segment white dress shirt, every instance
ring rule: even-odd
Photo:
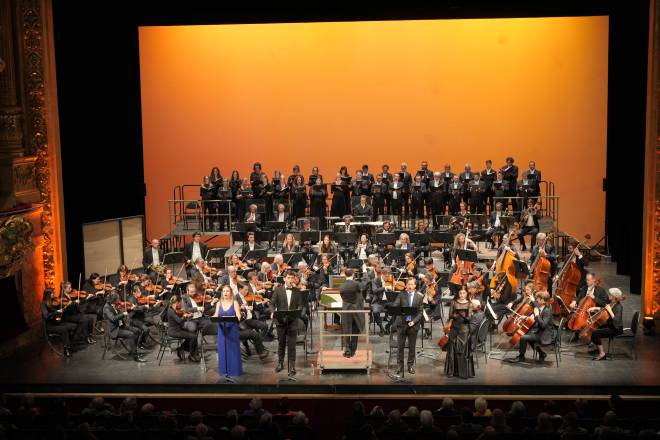
[[[289,288],[286,289],[287,303],[287,308],[290,308],[292,294],[292,290]]]
[[[152,253],[153,265],[159,265],[160,263],[159,257],[159,253],[158,249],[152,247]]]
[[[195,261],[199,258],[202,258],[200,247],[199,243],[195,242],[193,242],[192,253],[192,260]]]

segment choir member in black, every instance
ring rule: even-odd
[[[279,170],[275,170],[273,176],[271,180],[271,184],[273,187],[273,195],[274,203],[286,203],[289,199],[289,192],[290,188],[284,180]]]
[[[215,191],[222,186],[224,180],[222,176],[218,167],[213,167],[211,171],[209,176],[211,184],[213,185]]]
[[[550,277],[548,280],[548,289],[549,293],[552,293],[552,278],[557,271],[557,256],[556,251],[551,241],[546,239],[546,233],[538,233],[536,236],[536,242],[532,248],[529,262],[530,266],[539,253],[549,261],[551,265],[551,272]],[[545,241],[545,244],[542,242]]]
[[[243,203],[242,199],[239,199],[240,192],[242,185],[242,181],[237,170],[233,170],[228,185],[231,192],[232,200],[234,204],[234,210],[236,221],[242,221],[243,219],[244,212],[242,204]]]
[[[145,273],[149,274],[153,281],[155,280],[157,275],[155,271],[154,272],[154,267],[159,266],[163,264],[164,255],[164,251],[160,247],[160,243],[159,239],[152,239],[150,245],[144,250],[143,257],[143,266]]]
[[[434,229],[438,229],[440,223],[439,216],[444,215],[444,201],[446,197],[446,185],[440,172],[436,171],[433,176],[433,179],[430,181],[428,189],[430,193],[431,212],[432,220]]]
[[[534,325],[527,333],[521,337],[519,344],[519,355],[510,362],[521,362],[525,361],[525,355],[528,345],[538,352],[539,358],[539,362],[543,362],[547,355],[541,348],[542,345],[546,345],[551,343],[553,330],[552,313],[551,308],[548,304],[551,295],[548,292],[543,291],[536,294],[536,301],[532,303],[533,307]]]
[[[497,170],[496,177],[492,184],[493,200],[498,201],[502,203],[504,208],[508,207],[509,202],[506,198],[508,195],[509,182],[504,180],[503,173],[501,170]]]
[[[76,323],[81,323],[87,326],[87,341],[90,345],[96,342],[90,335],[93,334],[99,314],[102,314],[103,303],[100,303],[102,297],[94,294],[83,299],[77,296],[72,298],[71,294],[73,290],[71,283],[67,281],[61,284],[60,297],[72,300],[72,304],[64,314],[64,320]],[[106,293],[101,291],[101,294]]]
[[[428,187],[431,180],[433,176],[433,172],[428,168],[428,161],[422,161],[420,170],[418,170],[416,174],[421,176],[421,181],[426,189],[426,192],[423,193],[423,200],[425,208],[425,215],[429,216],[431,211],[430,200],[430,194],[428,191]]]
[[[566,258],[570,257],[572,253],[575,253],[575,262],[579,270],[580,270],[581,276],[577,290],[579,291],[585,287],[586,283],[586,279],[587,271],[586,266],[588,265],[588,261],[581,252],[576,241],[571,240],[567,247],[567,253]]]
[[[293,182],[292,188],[293,210],[293,215],[294,219],[305,217],[307,205],[307,189],[304,183],[304,179],[302,175],[297,175]]]
[[[417,219],[414,229],[411,232],[411,234],[422,234],[426,235],[428,230],[428,226],[423,219]],[[419,256],[419,254],[423,254],[425,257],[430,255],[430,243],[420,244],[416,242],[415,251],[415,257]]]
[[[341,177],[341,182],[347,186],[346,190],[344,191],[345,203],[345,214],[350,212],[351,204],[350,195],[351,197],[350,191],[352,178],[348,173],[347,166],[341,166],[339,171],[340,179]]]
[[[606,291],[597,283],[596,276],[593,272],[588,272],[585,279],[585,284],[583,288],[577,292],[575,300],[570,304],[569,308],[574,309],[585,296],[591,297],[598,307],[604,307],[609,301]]]
[[[462,200],[466,203],[468,203],[470,196],[470,184],[476,174],[471,171],[471,165],[467,162],[464,167],[464,172],[460,173],[459,178],[462,185]]]
[[[373,174],[369,172],[369,169],[367,164],[363,164],[361,168],[361,173],[364,179],[370,181],[372,184],[375,180],[374,176]]]
[[[133,307],[129,313],[131,326],[136,328],[140,331],[137,342],[139,349],[146,350],[145,343],[149,335],[149,326],[154,326],[153,316],[150,316],[150,311],[149,298],[147,298],[144,304],[140,304],[140,298],[144,295],[139,285],[134,285],[131,294],[128,298],[128,301],[132,303]]]
[[[495,169],[492,168],[492,160],[488,159],[485,163],[486,168],[481,172],[481,179],[483,182],[485,187],[483,192],[485,206],[487,207],[489,213],[494,210],[494,202],[493,198],[494,194],[493,189],[493,183],[497,177],[497,173]]]
[[[523,177],[529,181],[530,191],[529,196],[533,198],[535,203],[540,193],[540,188],[541,174],[540,170],[536,169],[535,161],[529,161],[529,170],[525,171]]]
[[[289,375],[296,375],[295,365],[296,357],[296,343],[299,320],[290,322],[287,329],[285,318],[278,319],[273,317],[276,323],[276,327],[278,339],[278,361],[275,370],[277,372],[283,371],[285,351],[289,352],[288,353]],[[303,297],[299,289],[293,285],[294,275],[293,271],[287,271],[284,278],[285,285],[275,288],[271,299],[271,303],[274,311],[284,311],[301,310],[303,307]]]
[[[72,348],[72,339],[71,334],[75,340],[79,340],[83,338],[84,330],[81,323],[67,322],[61,319],[62,315],[64,311],[62,306],[56,302],[53,288],[46,288],[43,293],[41,305],[41,314],[46,330],[50,334],[58,334],[63,346],[63,352],[66,357],[70,357]]]
[[[123,340],[129,353],[136,362],[142,363],[147,361],[137,352],[138,339],[140,335],[140,330],[133,326],[126,323],[126,319],[128,316],[128,310],[118,311],[115,304],[119,301],[119,297],[114,291],[106,296],[106,303],[103,309],[103,316],[109,328],[110,337],[114,339],[117,338]]]
[[[355,258],[363,260],[367,260],[368,256],[374,252],[373,248],[369,241],[369,238],[367,234],[361,234],[358,242],[356,245],[354,253]]]
[[[493,247],[494,248],[498,247],[505,230],[503,222],[501,218],[507,214],[503,211],[501,202],[497,202],[495,205],[495,209],[490,213],[488,227],[486,234],[489,238]]]
[[[264,200],[264,220],[267,221],[271,220],[271,214],[273,211],[273,193],[274,193],[272,185],[269,183],[267,175],[265,173],[261,173],[261,180],[255,187],[255,192],[254,190],[255,198]]]
[[[397,328],[398,350],[397,363],[398,365],[396,375],[403,373],[405,341],[408,340],[408,355],[407,359],[408,371],[411,375],[415,373],[416,340],[423,318],[423,304],[424,296],[416,290],[417,280],[414,278],[409,278],[406,282],[406,290],[400,293],[393,303],[393,307],[411,307],[416,309],[414,314],[397,317]]]
[[[251,187],[256,199],[258,192],[257,188],[262,182],[262,177],[261,179],[263,173],[261,164],[258,162],[253,163],[253,170],[249,177]]]
[[[300,247],[295,241],[293,234],[289,233],[290,234],[287,234],[283,243],[280,253],[284,254],[289,253],[293,253],[300,252]]]
[[[591,360],[598,361],[608,359],[602,343],[602,338],[611,338],[623,333],[623,319],[622,321],[623,308],[620,302],[623,298],[621,289],[615,287],[608,290],[608,303],[604,306],[609,316],[607,323],[594,330],[591,337],[591,342],[596,346],[596,350],[592,352],[595,356]],[[600,310],[596,306],[591,312]]]
[[[452,178],[452,180],[448,188],[448,212],[451,214],[455,214],[459,211],[460,203],[462,202],[463,192],[463,186],[458,175],[455,174]]]
[[[520,222],[521,228],[518,234],[522,251],[526,250],[525,236],[529,235],[531,237],[530,242],[530,246],[534,243],[534,239],[539,230],[539,223],[538,206],[535,206],[532,199],[527,199],[527,209],[523,210],[520,215]]]
[[[282,203],[277,204],[277,209],[274,215],[274,221],[278,222],[282,222],[286,224],[287,229],[290,223],[290,215],[287,211],[286,213],[286,208],[284,204]]]
[[[470,319],[473,313],[473,306],[465,289],[460,289],[450,303],[449,318],[452,322],[450,331],[448,337],[447,352],[444,371],[447,376],[467,379],[475,376],[472,342],[470,336]]]
[[[322,176],[320,175],[319,171],[319,167],[315,166],[311,168],[313,169],[312,170],[307,182],[310,187],[317,183],[318,183],[322,183]],[[321,180],[317,182],[317,180],[319,177]]]
[[[418,173],[415,177],[410,189],[411,197],[411,219],[424,218],[424,206],[426,198],[427,191],[427,187],[423,180],[422,175]]]
[[[244,221],[248,208],[251,203],[253,196],[252,190],[247,179],[241,179],[241,185],[236,196],[236,207],[237,217],[238,221]]]
[[[386,214],[391,214],[391,195],[389,191],[389,188],[393,180],[393,175],[389,171],[389,165],[385,164],[382,167],[382,172],[380,173],[381,179],[381,183],[387,187],[387,191],[384,192],[385,210]]]
[[[177,313],[177,309],[184,311],[181,297],[175,297],[170,303],[167,313],[167,330],[168,336],[185,339],[184,343],[177,349],[177,354],[180,360],[184,360],[184,350],[189,352],[188,359],[193,362],[200,362],[200,358],[198,354],[198,346],[197,342],[198,336],[196,332],[187,329],[186,324],[192,316],[192,312],[181,312],[181,316]]]
[[[303,186],[305,183],[304,176],[300,173],[300,169],[299,165],[294,165],[292,169],[292,174],[288,177],[287,182],[288,187],[293,187],[294,183],[298,177],[298,176],[302,177],[302,182]]]
[[[518,197],[515,204],[516,210],[521,211],[523,210],[527,203],[527,200],[531,200],[530,195],[532,191],[529,180],[525,178],[518,181],[516,185],[516,196]]]
[[[353,207],[353,215],[361,217],[368,217],[369,220],[371,220],[373,216],[373,209],[371,205],[367,203],[367,195],[361,195],[359,203]]]
[[[346,200],[349,190],[348,186],[344,184],[340,174],[337,174],[335,182],[331,186],[332,197],[331,212],[331,217],[342,217],[348,212],[347,207]]]
[[[484,193],[486,188],[485,183],[481,181],[481,177],[479,173],[474,173],[473,176],[474,177],[469,186],[470,192],[470,212],[477,214],[484,214]]]
[[[244,222],[246,223],[250,223],[258,225],[261,225],[262,219],[261,214],[257,212],[257,205],[255,204],[250,204],[248,207],[248,211],[245,213],[244,218]]]
[[[361,195],[371,196],[372,190],[372,181],[368,178],[363,178],[362,173],[359,169],[356,173],[356,177],[351,186],[352,197],[358,197]]]
[[[326,208],[327,190],[326,186],[323,182],[322,178],[320,175],[315,179],[315,183],[310,188],[310,216],[319,218],[319,224],[325,224]]]
[[[388,195],[388,186],[382,179],[382,174],[377,174],[375,183],[372,186],[372,198],[373,214],[374,218],[378,218],[379,215],[385,215],[386,211],[386,207]]]
[[[402,195],[404,196],[402,200],[403,212],[402,212],[405,218],[409,218],[410,214],[409,193],[409,189],[412,182],[413,178],[411,174],[408,170],[407,162],[402,162],[400,166],[400,170],[397,174],[399,175],[399,179],[405,189]]]
[[[518,177],[518,167],[514,165],[514,161],[513,157],[507,157],[505,165],[501,167],[502,174],[503,180],[507,182],[506,196],[513,197],[516,195],[516,185]],[[511,202],[511,199],[508,200]]]
[[[394,173],[392,176],[392,181],[389,186],[388,194],[391,208],[390,214],[395,215],[400,217],[402,214],[402,207],[405,203],[406,197],[406,188],[404,184],[401,179],[401,173]]]
[[[204,176],[203,183],[200,187],[200,196],[204,221],[204,226],[205,230],[213,230],[213,224],[217,217],[217,202],[215,202],[216,196],[216,188],[211,183],[209,176]]]
[[[218,201],[217,203],[218,207],[217,211],[219,219],[220,231],[230,230],[230,212],[235,211],[235,207],[232,207],[233,201],[233,193],[230,187],[230,180],[224,179],[221,187],[217,191],[215,196]]]

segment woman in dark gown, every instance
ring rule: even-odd
[[[468,295],[466,289],[461,289],[450,304],[449,318],[452,319],[452,323],[447,346],[447,350],[445,366],[445,374],[448,376],[460,377],[466,379],[475,376],[471,339],[470,334],[469,318],[472,312],[472,304],[468,299]]]
[[[242,363],[240,345],[239,322],[227,322],[225,323],[219,323],[217,340],[218,348],[218,364],[219,375],[238,376],[242,375]],[[222,287],[221,300],[217,303],[214,317],[231,317],[235,316],[240,320],[241,318],[240,307],[233,297],[232,290],[227,284]]]
[[[345,192],[348,192],[348,187],[344,188],[342,186],[342,182],[341,177],[338,173],[335,183],[333,183],[331,187],[332,195],[331,216],[340,218],[344,216],[347,211],[345,197]]]
[[[307,198],[306,187],[302,175],[299,175],[295,177],[292,190],[293,190],[292,196],[293,198],[293,215],[295,219],[305,217],[305,212],[307,204]]]
[[[231,176],[228,186],[230,190],[233,204],[233,211],[232,211],[235,215],[235,221],[243,222],[243,218],[239,216],[240,212],[239,205],[243,202],[237,199],[242,185],[242,181],[237,170],[233,170]]]
[[[310,216],[319,218],[319,223],[323,226],[326,213],[326,206],[327,190],[320,175],[318,175],[315,180],[315,184],[310,187]]]

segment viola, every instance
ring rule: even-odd
[[[123,273],[119,275],[120,282],[126,282],[130,281],[132,282],[136,282],[138,281],[138,277],[136,274],[128,273]]]
[[[190,312],[186,312],[183,307],[182,304],[178,303],[174,308],[176,314],[185,318],[190,317],[192,317],[192,313]]]
[[[205,274],[209,274],[212,276],[217,274],[218,270],[217,268],[209,266],[204,266],[203,270],[201,271]]]
[[[122,309],[127,310],[131,310],[134,308],[134,304],[132,302],[128,301],[118,301],[115,303],[115,307],[117,310]]]
[[[67,307],[72,302],[71,298],[64,296],[66,297],[56,297],[51,300],[51,306],[56,307]]]

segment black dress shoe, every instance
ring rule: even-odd
[[[604,356],[595,356],[591,359],[594,361],[600,361],[605,360],[607,359],[607,355],[602,355]]]
[[[537,350],[539,358],[539,362],[544,362],[545,358],[546,360],[547,355],[546,353],[539,349],[540,350]]]
[[[137,354],[133,356],[133,360],[136,362],[141,363],[146,363],[147,361],[143,358]]]
[[[295,367],[291,367],[289,370],[289,371],[288,375],[291,376],[295,376],[297,372],[296,371]]]
[[[138,347],[138,349],[145,351],[147,351],[150,349],[143,344],[139,344]]]
[[[197,355],[192,355],[192,354],[188,356],[188,358],[191,362],[198,363],[201,361],[200,357]]]
[[[88,337],[87,339],[87,343],[90,345],[92,345],[96,343],[97,341],[92,338],[93,337]]]
[[[284,367],[283,365],[283,361],[278,361],[277,366],[276,364],[275,372],[279,372],[278,373],[282,371]]]
[[[351,356],[351,352],[349,350],[345,350],[347,351],[344,351],[343,356],[346,358],[350,358]]]
[[[415,369],[414,365],[412,365],[408,367],[408,371],[410,375],[411,374],[414,375],[415,373]]]
[[[179,348],[176,350],[178,358],[183,361],[185,359],[183,351],[181,348]]]
[[[525,357],[520,355],[512,359],[508,359],[508,362],[512,363],[516,363],[523,362],[525,361]]]
[[[64,347],[64,353],[63,353],[65,357],[71,357],[71,352],[69,348],[68,347]]]
[[[383,337],[385,335],[385,331],[382,327],[380,328],[378,333],[379,337]]]

